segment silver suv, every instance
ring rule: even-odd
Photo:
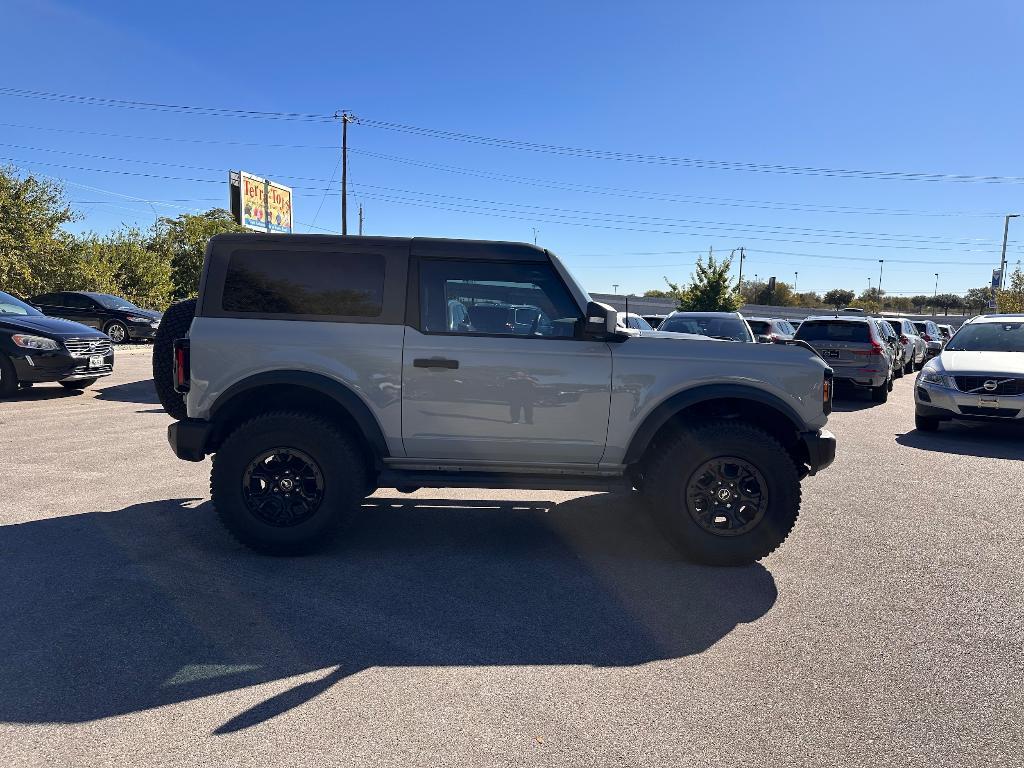
[[[1024,424],[1024,314],[997,314],[972,318],[963,324],[941,353],[926,364],[919,375],[915,388],[915,412],[917,428],[923,431],[935,431],[941,422],[950,420],[1003,421]]]
[[[888,392],[892,390],[893,364],[893,353],[881,337],[874,317],[850,315],[811,317],[805,320],[797,331],[795,338],[809,343],[835,371],[835,378],[857,387],[870,389],[873,401],[881,403],[888,400]]]
[[[824,428],[831,408],[831,370],[816,354],[800,345],[737,344],[677,334],[637,334],[617,326],[615,309],[593,301],[552,253],[526,244],[432,239],[251,235],[215,236],[207,248],[198,299],[170,307],[154,349],[154,376],[163,406],[180,420],[169,427],[169,441],[177,457],[197,462],[212,453],[211,493],[219,519],[238,540],[262,552],[297,553],[322,545],[376,488],[466,487],[641,491],[685,555],[706,564],[739,564],[765,557],[785,539],[798,517],[801,479],[833,462],[836,439]],[[515,308],[514,321],[494,307]]]

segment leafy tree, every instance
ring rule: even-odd
[[[987,285],[986,287],[969,289],[965,295],[964,300],[964,306],[969,309],[980,312],[988,308],[988,304],[992,297],[992,291]]]
[[[737,311],[744,301],[732,287],[729,274],[732,262],[731,256],[717,262],[713,253],[709,253],[706,262],[702,259],[698,259],[694,273],[688,286],[684,289],[665,278],[670,290],[671,297],[677,300],[679,309],[694,311]]]
[[[656,298],[674,298],[670,291],[654,289],[650,289],[642,293],[643,297]]]
[[[220,233],[246,231],[242,226],[235,222],[230,213],[223,209],[213,209],[201,214],[182,214],[175,218],[161,218],[158,224],[153,248],[170,262],[173,287],[172,298],[179,299],[196,295],[206,246],[211,237]]]
[[[997,296],[997,305],[1000,312],[1019,313],[1024,312],[1024,276],[1019,267],[1010,275],[1008,289],[998,291]]]
[[[861,293],[858,299],[862,301],[876,303],[881,305],[884,295],[877,287],[867,289]]]
[[[0,167],[0,285],[4,290],[23,296],[28,296],[47,290],[51,282],[59,278],[66,270],[67,252],[73,237],[61,228],[78,218],[65,199],[63,188],[55,182],[28,174],[22,179],[13,167]]]
[[[77,276],[64,283],[63,288],[100,291],[119,295],[141,306],[162,309],[170,303],[172,291],[170,260],[152,247],[152,242],[137,229],[127,227],[104,236],[92,234],[79,238],[74,249],[77,261]]]
[[[840,289],[834,289],[827,292],[823,298],[824,303],[835,308],[837,310],[850,304],[853,300],[855,296],[854,292],[850,290]]]
[[[944,310],[944,314],[947,315],[950,308],[960,308],[963,304],[963,299],[958,295],[950,293],[939,294],[933,298],[933,302],[934,306],[940,307]]]
[[[894,311],[909,312],[912,308],[911,300],[907,297],[890,296],[885,299],[885,307]]]
[[[862,298],[858,298],[845,305],[849,307],[863,309],[866,313],[873,314],[878,314],[881,310],[881,305],[879,301],[871,299]]]
[[[794,295],[795,303],[796,306],[807,307],[817,307],[822,305],[823,301],[821,296],[814,292],[801,292]]]
[[[913,307],[919,312],[932,303],[932,298],[924,295],[917,295],[910,298],[910,301]]]

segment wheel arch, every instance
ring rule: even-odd
[[[224,391],[214,402],[210,409],[209,419],[214,425],[207,450],[212,452],[238,424],[255,414],[282,409],[307,411],[334,419],[344,425],[369,451],[374,466],[389,454],[383,431],[369,407],[350,386],[321,374],[297,370],[278,370],[255,374],[237,382]]]
[[[649,414],[633,434],[622,463],[632,465],[643,461],[649,452],[666,432],[682,424],[721,418],[735,418],[750,422],[770,433],[782,443],[800,465],[807,461],[806,449],[799,435],[805,428],[803,420],[795,409],[779,397],[760,389],[742,384],[710,384],[679,392],[666,399]]]

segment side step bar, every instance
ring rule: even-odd
[[[416,487],[423,488],[482,488],[538,490],[625,491],[632,489],[631,482],[623,476],[571,475],[549,474],[523,474],[503,472],[427,471],[409,471],[386,468],[379,473],[377,485],[384,488]]]

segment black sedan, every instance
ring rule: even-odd
[[[33,307],[5,293],[0,292],[0,397],[13,395],[20,386],[41,382],[58,382],[68,389],[83,389],[113,372],[114,354],[112,341],[101,332],[78,323],[46,316]]]
[[[103,331],[117,344],[136,339],[154,339],[162,313],[138,307],[126,299],[108,294],[79,291],[65,291],[36,296],[29,300],[45,314],[78,322]]]

